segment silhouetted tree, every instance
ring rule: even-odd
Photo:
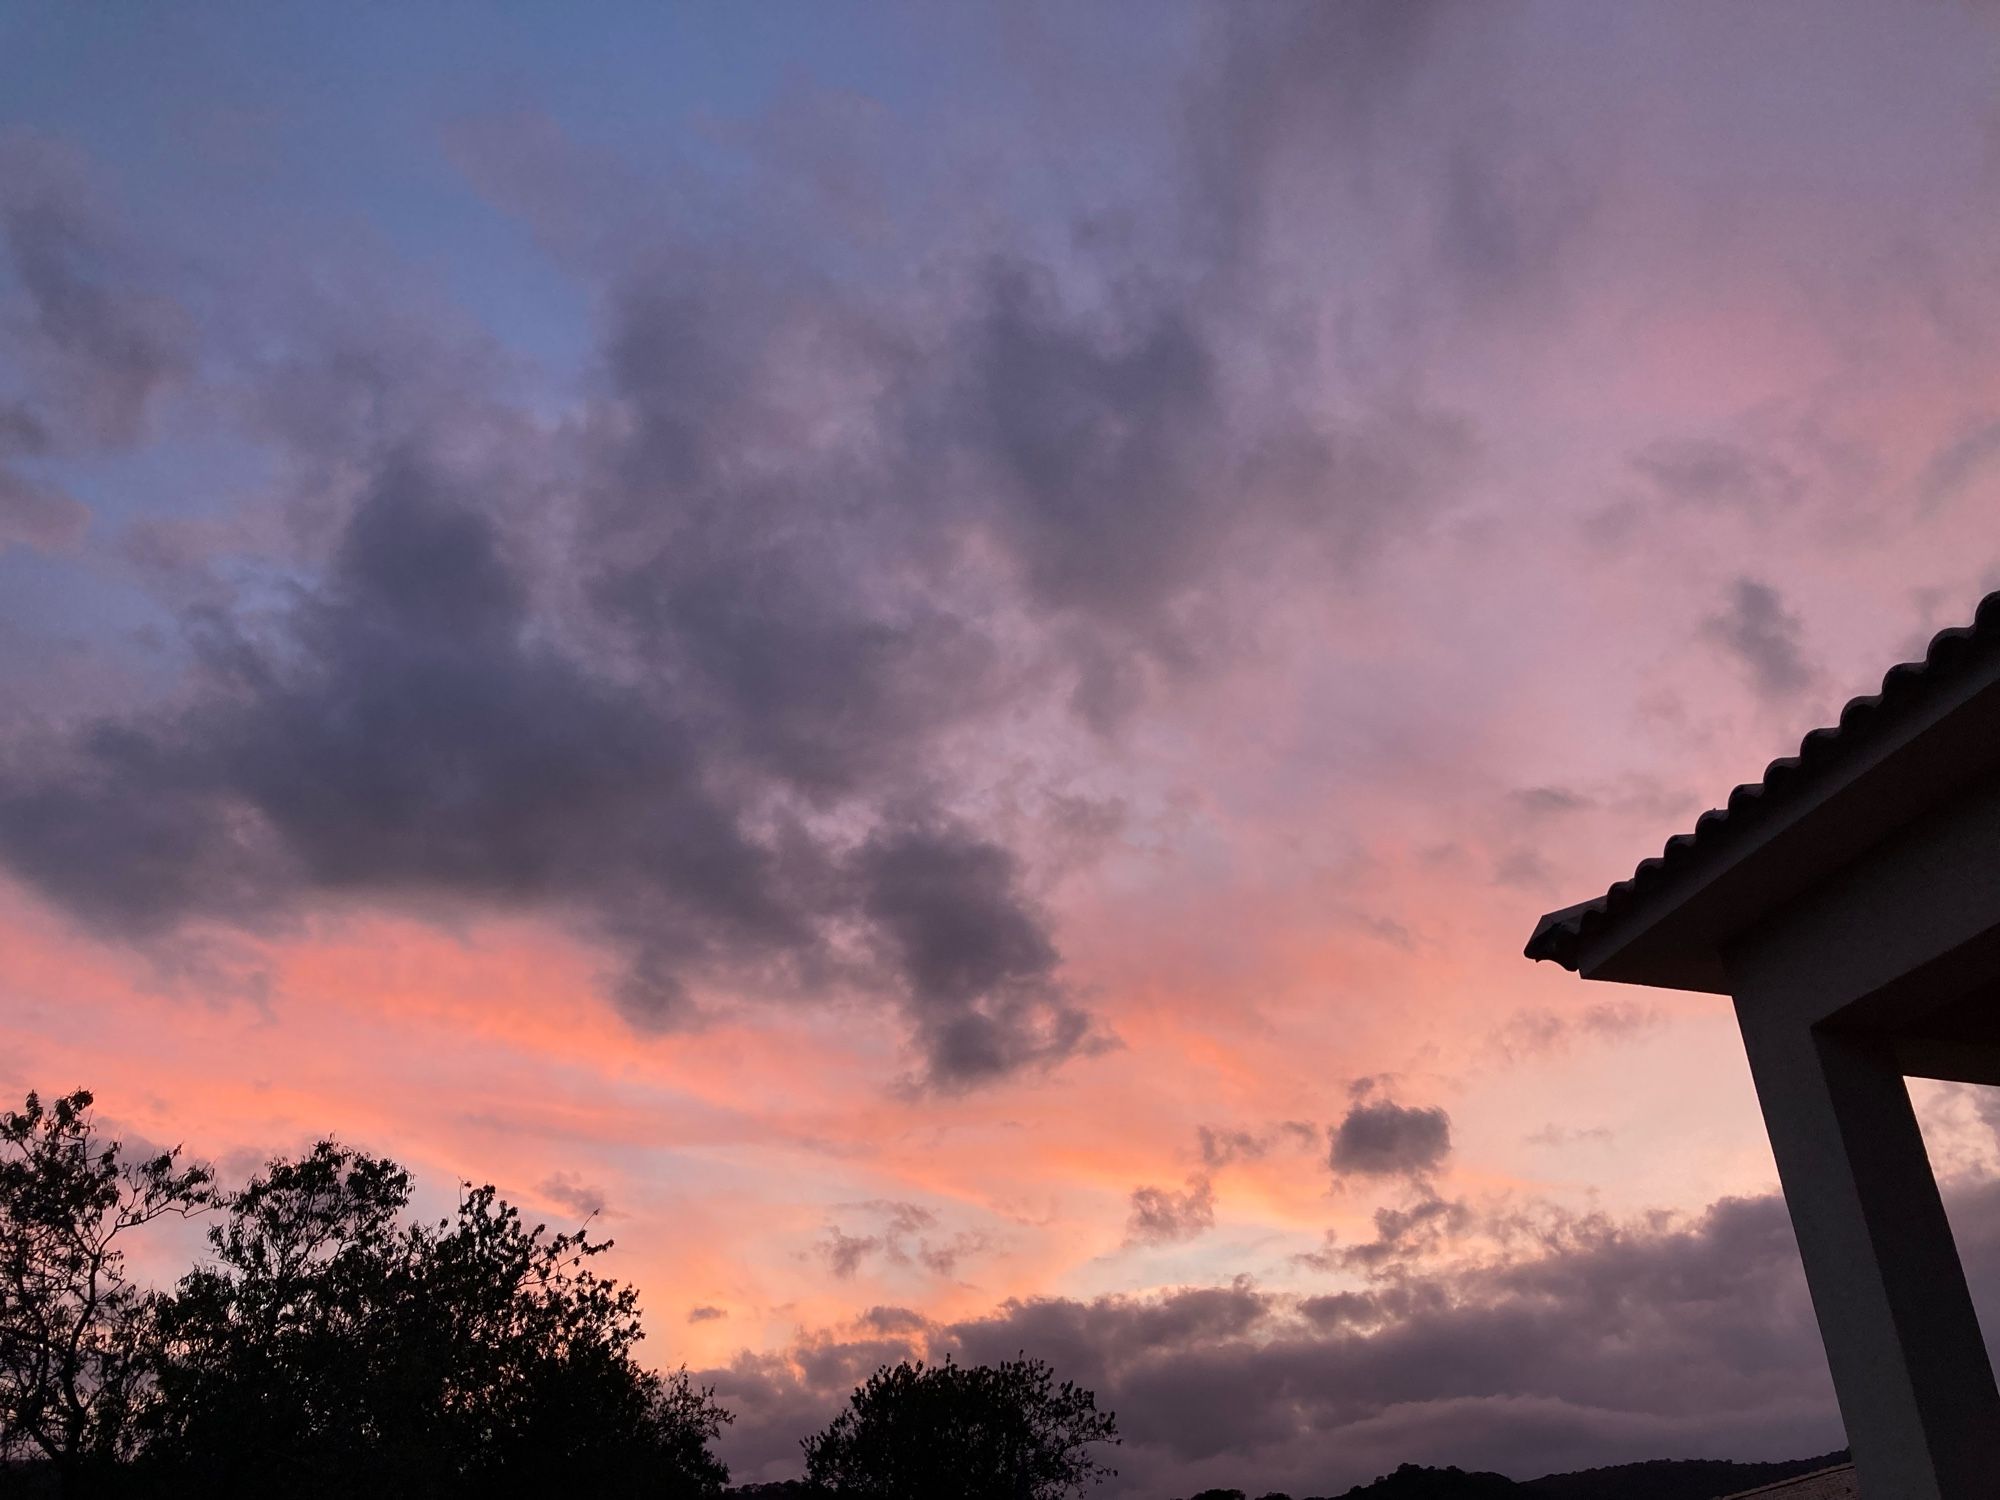
[[[92,1119],[93,1095],[79,1090],[45,1105],[31,1092],[22,1110],[0,1113],[0,1462],[42,1456],[56,1469],[58,1493],[75,1496],[133,1450],[137,1414],[152,1396],[145,1295],[126,1275],[124,1249],[129,1232],[165,1216],[196,1213],[211,1200],[210,1175],[204,1167],[180,1165],[177,1148],[135,1161],[125,1160],[119,1142],[100,1139]]]
[[[1406,1463],[1366,1486],[1355,1486],[1341,1500],[1465,1500],[1513,1500],[1525,1492],[1508,1476],[1488,1471],[1465,1471],[1456,1466],[1432,1467]]]
[[[835,1495],[870,1500],[926,1500],[948,1494],[968,1500],[1062,1500],[1117,1473],[1099,1464],[1090,1449],[1098,1443],[1119,1443],[1114,1414],[1096,1410],[1094,1394],[1066,1381],[1057,1387],[1047,1364],[1023,1358],[993,1366],[959,1366],[948,1357],[941,1366],[907,1361],[880,1369],[852,1394],[849,1405],[823,1431],[804,1441],[808,1480]]]
[[[728,1472],[707,1446],[730,1416],[680,1374],[666,1378],[637,1366],[632,1352],[641,1335],[635,1290],[599,1276],[588,1265],[610,1242],[528,1228],[490,1186],[465,1191],[454,1216],[431,1225],[404,1222],[410,1179],[396,1164],[323,1142],[301,1160],[274,1162],[228,1203],[228,1220],[210,1231],[215,1264],[190,1274],[158,1307],[161,1399],[151,1411],[149,1461],[156,1483],[225,1494],[448,1496],[561,1488],[668,1497],[719,1494]]]

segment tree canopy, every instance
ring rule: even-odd
[[[148,1296],[127,1275],[125,1255],[131,1232],[157,1219],[199,1212],[213,1200],[211,1177],[205,1168],[181,1165],[175,1149],[130,1159],[117,1142],[103,1140],[92,1119],[93,1095],[79,1089],[48,1104],[30,1092],[22,1110],[0,1113],[0,1463],[38,1457],[55,1466],[65,1491],[81,1490],[89,1475],[132,1457],[137,1417],[152,1398]]]
[[[411,1178],[397,1163],[324,1140],[300,1158],[273,1160],[237,1192],[219,1192],[208,1169],[182,1163],[177,1149],[131,1153],[99,1131],[88,1091],[0,1114],[0,1473],[41,1473],[59,1494],[453,1497],[563,1488],[672,1499],[720,1494],[728,1472],[710,1448],[730,1415],[682,1372],[664,1376],[636,1362],[642,1327],[636,1292],[595,1269],[610,1241],[526,1223],[492,1186],[463,1185],[454,1214],[429,1223],[411,1218]],[[132,1233],[165,1216],[213,1215],[206,1258],[168,1291],[147,1290],[128,1275],[125,1256]]]
[[[432,1220],[414,1215],[411,1175],[395,1162],[326,1138],[299,1156],[275,1158],[232,1192],[174,1148],[130,1151],[99,1128],[88,1091],[0,1113],[0,1487],[61,1496],[451,1500],[530,1493],[597,1493],[676,1500],[722,1495],[729,1474],[712,1447],[732,1416],[683,1369],[664,1375],[637,1362],[643,1332],[636,1290],[599,1271],[610,1240],[530,1223],[490,1185],[461,1184],[453,1211]],[[804,1440],[806,1479],[752,1489],[870,1500],[1065,1500],[1115,1474],[1096,1455],[1118,1439],[1115,1419],[1086,1391],[1025,1356],[988,1367],[908,1361],[877,1370],[824,1430]],[[205,1253],[173,1286],[150,1290],[127,1273],[131,1237],[158,1219],[207,1218]]]
[[[454,1216],[434,1223],[408,1223],[409,1177],[394,1163],[323,1141],[302,1159],[276,1161],[227,1202],[227,1219],[210,1231],[213,1263],[192,1273],[157,1304],[160,1401],[150,1410],[145,1449],[162,1480],[209,1492],[251,1492],[281,1477],[286,1492],[303,1496],[378,1492],[448,1496],[562,1484],[668,1498],[719,1493],[728,1472],[707,1448],[729,1416],[682,1374],[666,1378],[635,1363],[640,1327],[636,1290],[600,1276],[590,1264],[610,1242],[528,1226],[491,1186],[465,1189]]]
[[[1066,1381],[1057,1386],[1049,1365],[1023,1357],[991,1366],[961,1366],[948,1357],[941,1365],[910,1360],[877,1369],[826,1429],[804,1441],[808,1481],[837,1496],[868,1500],[923,1500],[947,1494],[970,1500],[1065,1500],[1117,1473],[1096,1460],[1095,1447],[1119,1442],[1114,1414],[1097,1410],[1093,1393]]]

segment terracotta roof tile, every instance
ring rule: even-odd
[[[1760,781],[1735,787],[1724,807],[1703,813],[1690,831],[1668,839],[1660,855],[1641,862],[1630,877],[1611,886],[1603,895],[1542,917],[1526,947],[1527,958],[1554,961],[1574,971],[1581,942],[1608,922],[1628,914],[1684,870],[1728,858],[1731,847],[1744,844],[1761,824],[1811,793],[1813,784],[1968,668],[2000,649],[2000,591],[1983,598],[1972,625],[1944,630],[1933,637],[1922,660],[1892,666],[1877,693],[1852,699],[1843,709],[1836,725],[1814,729],[1803,738],[1797,754],[1771,761]]]
[[[1798,1476],[1720,1498],[1720,1500],[1748,1500],[1752,1497],[1766,1497],[1770,1500],[1859,1500],[1858,1482],[1853,1465],[1849,1464]]]

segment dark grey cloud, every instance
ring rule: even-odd
[[[915,1310],[900,1306],[878,1305],[865,1311],[857,1321],[862,1327],[875,1333],[889,1335],[917,1333],[929,1327],[929,1320]]]
[[[1198,246],[1223,265],[1251,263],[1286,207],[1287,191],[1301,167],[1365,172],[1366,156],[1387,118],[1408,99],[1447,22],[1471,16],[1471,8],[1440,0],[1360,0],[1359,4],[1279,8],[1221,7],[1209,46],[1215,65],[1194,83],[1189,105],[1189,212]]]
[[[2000,422],[1984,415],[1968,423],[1932,455],[1917,480],[1917,498],[1921,509],[1930,510],[1954,500],[1991,468],[1995,460],[2000,458]]]
[[[1075,711],[1100,730],[1116,729],[1162,680],[1170,682],[1228,659],[1217,638],[1252,579],[1310,556],[1344,575],[1391,540],[1418,532],[1450,504],[1469,469],[1477,442],[1458,415],[1402,393],[1307,407],[1290,391],[1246,377],[1243,365],[1269,361],[1249,347],[1212,291],[1128,275],[1110,302],[1078,299],[1047,266],[1005,260],[981,272],[967,289],[965,323],[941,364],[926,368],[910,434],[918,452],[954,452],[966,486],[960,513],[1012,566],[1024,603],[1054,624]]]
[[[233,518],[202,543],[168,517],[141,517],[107,542],[185,626],[166,658],[189,665],[153,706],[39,727],[0,746],[0,865],[104,936],[160,946],[203,924],[274,930],[318,911],[517,912],[555,921],[607,953],[607,992],[636,1027],[684,1026],[737,999],[872,999],[902,1019],[921,1085],[950,1090],[1046,1068],[1110,1043],[1067,977],[1043,882],[1072,851],[1001,831],[977,748],[1039,710],[1112,735],[1155,696],[1228,663],[1281,567],[1337,580],[1446,513],[1470,472],[1477,435],[1412,382],[1334,359],[1211,248],[1189,256],[1224,181],[1270,184],[1296,111],[1356,128],[1400,91],[1436,35],[1428,12],[1360,7],[1351,19],[1224,23],[1233,40],[1187,103],[1234,165],[1182,154],[1171,225],[1066,243],[909,225],[922,285],[839,276],[787,248],[819,241],[773,219],[725,252],[679,226],[799,211],[782,191],[742,205],[739,185],[676,166],[667,192],[638,172],[585,171],[551,130],[526,153],[463,151],[594,299],[599,340],[576,386],[522,399],[517,370],[485,337],[407,307],[315,298],[238,309],[211,345],[195,347],[174,302],[91,208],[68,156],[13,144],[1,197],[27,394],[0,390],[0,536],[44,547],[75,539],[87,519],[19,463],[70,442],[137,442],[182,384],[218,389],[278,476],[263,514]],[[1266,233],[1279,194],[1228,207],[1238,249]],[[1277,116],[1249,85],[1258,57],[1283,67]],[[1308,53],[1355,82],[1351,101],[1328,95]],[[579,229],[571,177],[605,206]]]
[[[856,862],[863,910],[881,933],[908,981],[919,1032],[936,1081],[974,1083],[1066,1057],[1092,1042],[1091,1017],[1071,1001],[1054,979],[1057,957],[1041,916],[1021,890],[1018,860],[1008,849],[963,830],[933,823],[883,828],[859,851]]]
[[[1803,649],[1803,622],[1797,614],[1788,610],[1774,587],[1748,577],[1739,577],[1732,585],[1724,608],[1703,622],[1702,633],[1725,650],[1745,669],[1758,695],[1769,700],[1791,699],[1812,684],[1815,674],[1806,661]]]
[[[1790,466],[1770,453],[1747,444],[1719,438],[1672,438],[1655,441],[1633,456],[1632,467],[1659,494],[1677,503],[1710,508],[1732,508],[1756,513],[1791,504],[1804,493],[1804,481]]]
[[[1268,1147],[1261,1134],[1244,1129],[1226,1129],[1202,1125],[1196,1131],[1203,1165],[1215,1170],[1240,1159],[1257,1159],[1266,1154]]]
[[[1614,1133],[1607,1127],[1600,1126],[1584,1127],[1567,1126],[1552,1122],[1523,1137],[1524,1144],[1549,1147],[1560,1147],[1581,1144],[1605,1144],[1611,1142]]]
[[[1113,1495],[1184,1493],[1209,1485],[1333,1494],[1406,1461],[1495,1469],[1521,1476],[1674,1453],[1745,1458],[1794,1456],[1840,1445],[1839,1422],[1784,1206],[1776,1197],[1723,1200],[1693,1219],[1616,1221],[1547,1210],[1477,1226],[1511,1247],[1476,1264],[1428,1270],[1420,1256],[1402,1256],[1405,1274],[1352,1287],[1277,1292],[1246,1281],[1150,1296],[1011,1300],[987,1316],[938,1329],[897,1322],[897,1350],[991,1361],[1025,1351],[1095,1391],[1126,1434]],[[796,1473],[796,1434],[821,1424],[884,1349],[878,1337],[807,1339],[793,1355],[700,1376],[733,1387],[747,1416],[723,1441],[745,1478]],[[1957,1188],[1952,1205],[1974,1283],[2000,1264],[2000,1188]],[[1449,1203],[1418,1217],[1430,1225],[1466,1211]]]
[[[850,1236],[836,1226],[830,1226],[814,1248],[837,1279],[850,1279],[861,1266],[867,1257],[883,1249],[884,1241],[880,1236]]]
[[[958,1231],[942,1241],[928,1240],[918,1243],[917,1261],[936,1277],[956,1278],[965,1259],[981,1255],[993,1247],[986,1234],[976,1231]]]
[[[189,373],[191,337],[186,319],[173,301],[149,289],[139,266],[94,198],[82,153],[47,138],[19,130],[0,132],[0,267],[12,280],[14,295],[0,306],[0,530],[0,551],[15,543],[48,551],[76,546],[89,526],[89,509],[36,465],[70,456],[131,447],[144,435],[159,398]]]
[[[536,1191],[545,1198],[584,1218],[605,1214],[607,1207],[607,1196],[603,1189],[583,1180],[575,1174],[566,1170],[554,1173],[537,1184]]]
[[[88,508],[62,490],[33,481],[0,465],[0,549],[16,544],[51,550],[75,545],[83,536],[90,520]],[[0,460],[6,456],[5,439],[0,437]]]
[[[1329,1165],[1337,1176],[1425,1175],[1441,1167],[1451,1154],[1450,1116],[1440,1107],[1402,1106],[1389,1100],[1364,1098],[1357,1101],[1337,1125],[1329,1129]]]
[[[673,681],[614,676],[553,639],[503,526],[420,462],[389,463],[342,531],[323,581],[262,635],[214,614],[192,622],[201,675],[185,704],[152,716],[101,722],[65,742],[18,746],[0,767],[0,857],[36,888],[104,932],[148,936],[194,916],[248,922],[282,919],[310,899],[437,898],[571,914],[628,957],[616,991],[635,1023],[671,1025],[692,1013],[689,980],[735,975],[803,989],[830,972],[839,928],[873,932],[879,983],[902,997],[931,1082],[952,1087],[1059,1060],[1087,1042],[1092,1023],[1057,980],[1058,954],[1011,851],[945,818],[903,818],[855,846],[807,835],[782,804],[791,782],[747,780]]]
[[[1410,27],[1408,6],[1358,24],[1326,24],[1306,8],[1264,25],[1222,24],[1215,68],[1191,85],[1187,136],[1167,169],[1189,186],[1156,238],[1076,234],[1063,256],[990,231],[990,204],[967,205],[982,225],[976,254],[939,267],[919,310],[889,300],[852,304],[783,253],[715,257],[690,251],[641,212],[623,233],[640,245],[570,249],[592,276],[616,278],[605,364],[616,419],[605,425],[602,508],[623,534],[673,496],[668,565],[734,517],[792,540],[828,541],[822,518],[835,512],[849,546],[806,548],[797,569],[775,548],[758,559],[808,584],[860,536],[880,554],[934,563],[974,535],[1011,564],[1023,602],[1050,615],[1078,709],[1106,728],[1127,715],[1157,668],[1171,675],[1214,646],[1203,610],[1304,539],[1340,563],[1429,523],[1458,490],[1475,446],[1468,424],[1408,382],[1332,382],[1308,400],[1298,395],[1325,359],[1293,320],[1246,307],[1211,251],[1192,249],[1183,230],[1210,219],[1217,185],[1262,181],[1256,162],[1306,114],[1346,95],[1296,59],[1317,49],[1363,90],[1421,60],[1429,22]],[[514,121],[489,145],[465,143],[477,173],[557,244],[572,243],[581,204],[548,181],[585,182],[627,204],[646,194],[615,167],[536,133],[524,152]],[[824,360],[823,377],[875,398],[850,415],[869,430],[866,452],[821,453],[809,480],[767,464],[775,430],[797,415],[772,390],[803,388],[798,370],[772,370],[779,349],[787,362]],[[758,220],[757,236],[775,248],[816,226]],[[1292,81],[1276,116],[1266,116],[1271,65]],[[819,622],[799,643],[834,650],[850,644]],[[952,689],[980,680],[954,661],[930,678]],[[699,185],[678,181],[659,218],[678,216]],[[865,647],[891,653],[902,643],[893,621]],[[640,572],[658,577],[657,560],[641,545]],[[808,654],[794,673],[823,683]],[[627,534],[614,573],[634,566]],[[742,205],[715,203],[719,216],[739,217]]]
[[[923,1353],[923,1338],[903,1333],[877,1333],[863,1325],[845,1335],[825,1332],[804,1336],[788,1351],[765,1355],[741,1353],[727,1365],[692,1373],[700,1385],[714,1387],[718,1401],[737,1418],[729,1429],[744,1436],[732,1444],[726,1458],[735,1484],[799,1478],[802,1470],[800,1439],[826,1426],[853,1390],[878,1368]]]
[[[1539,786],[1518,789],[1510,794],[1514,805],[1537,817],[1560,815],[1589,808],[1595,804],[1591,798],[1575,790],[1558,786]]]
[[[840,1206],[843,1219],[857,1214],[872,1220],[867,1233],[850,1235],[840,1224],[829,1223],[811,1249],[838,1279],[850,1279],[872,1261],[880,1267],[923,1270],[936,1277],[951,1278],[957,1274],[962,1261],[992,1249],[988,1236],[977,1229],[948,1230],[940,1225],[937,1213],[920,1205],[892,1200],[876,1200]]]
[[[1637,815],[1652,821],[1694,815],[1703,805],[1696,794],[1648,778],[1635,776],[1614,787],[1583,788],[1555,785],[1519,788],[1508,794],[1508,806],[1538,833],[1544,821],[1590,810]]]
[[[1132,1190],[1127,1225],[1127,1243],[1131,1245],[1162,1245],[1193,1239],[1210,1229],[1216,1223],[1213,1184],[1205,1174],[1190,1175],[1184,1189],[1177,1190],[1155,1186],[1142,1186]]]
[[[1487,1050],[1508,1062],[1557,1055],[1584,1041],[1619,1041],[1661,1024],[1666,1017],[1660,1007],[1648,1001],[1595,1001],[1563,1012],[1539,1007],[1516,1011],[1493,1030],[1486,1043]]]
[[[1613,171],[1603,141],[1547,131],[1520,102],[1533,84],[1518,72],[1516,34],[1530,9],[1515,5],[1469,5],[1450,0],[1220,9],[1207,45],[1212,61],[1190,89],[1187,238],[1220,287],[1256,310],[1307,245],[1338,254],[1359,218],[1391,217],[1407,231],[1393,252],[1413,268],[1409,287],[1349,303],[1322,286],[1313,295],[1340,307],[1350,334],[1379,319],[1403,336],[1430,322],[1528,315],[1544,334],[1557,313],[1574,251],[1583,244]]]
[[[79,151],[45,137],[19,130],[0,133],[0,247],[21,295],[0,317],[9,337],[9,353],[40,399],[30,410],[42,441],[113,447],[128,447],[143,435],[157,397],[187,375],[192,365],[192,331],[186,315],[171,299],[151,289],[137,257],[124,244],[94,199],[87,163]],[[0,456],[6,452],[6,433],[0,430]]]
[[[1966,1085],[1972,1096],[1975,1111],[1981,1120],[1993,1134],[1996,1144],[2000,1144],[2000,1090],[1990,1086]]]
[[[897,431],[865,431],[859,453],[798,453],[800,428],[835,414],[790,409],[773,389],[806,376],[767,347],[787,337],[829,346],[815,379],[874,385],[914,378],[905,357],[816,308],[782,278],[745,284],[746,269],[724,277],[694,257],[618,291],[606,336],[602,391],[579,459],[587,485],[578,568],[590,598],[673,684],[724,757],[766,772],[822,804],[927,769],[926,753],[935,734],[1000,701],[1005,665],[986,624],[950,607],[930,575],[950,565],[957,519],[944,508],[912,513]],[[837,413],[860,426],[889,428],[905,420],[895,399],[887,412]]]
[[[1503,851],[1494,862],[1493,878],[1496,883],[1529,892],[1545,893],[1554,888],[1557,879],[1540,850],[1524,847]]]
[[[967,363],[967,382],[954,405],[964,441],[987,460],[1003,501],[994,512],[1035,596],[1051,605],[1127,621],[1152,618],[1201,572],[1218,535],[1211,454],[1227,442],[1215,356],[1188,309],[1170,303],[1147,313],[1135,326],[1102,328],[1063,310],[1047,277],[1027,268],[1007,267],[994,273]]]
[[[1407,1274],[1412,1265],[1443,1250],[1475,1227],[1475,1215],[1465,1201],[1445,1198],[1424,1187],[1407,1206],[1384,1205],[1374,1210],[1374,1238],[1355,1245],[1338,1245],[1329,1232],[1324,1249],[1299,1256],[1300,1262],[1319,1270],[1358,1271],[1372,1278]]]
[[[1559,287],[1563,253],[1587,223],[1597,198],[1594,183],[1566,156],[1547,144],[1535,142],[1488,119],[1484,131],[1461,138],[1445,152],[1436,239],[1439,262],[1456,275],[1466,293],[1481,302],[1504,302],[1532,291],[1547,291]]]
[[[1259,1129],[1213,1127],[1205,1125],[1197,1127],[1198,1148],[1204,1167],[1213,1172],[1240,1160],[1259,1160],[1282,1148],[1309,1151],[1317,1149],[1321,1139],[1321,1127],[1305,1121],[1284,1121]]]
[[[686,1321],[690,1324],[695,1324],[726,1319],[729,1315],[726,1309],[710,1305],[697,1305],[687,1310]]]
[[[713,953],[734,934],[780,948],[809,942],[809,919],[786,887],[775,850],[752,839],[727,801],[705,783],[690,731],[663,702],[622,690],[532,634],[526,591],[490,518],[444,493],[437,476],[401,464],[385,472],[346,528],[323,587],[303,598],[276,639],[257,640],[225,620],[201,621],[204,681],[188,706],[155,718],[97,725],[51,763],[10,766],[0,785],[0,850],[17,871],[106,930],[151,931],[189,914],[244,918],[312,893],[450,895],[508,904],[539,902],[592,905],[606,926],[646,934],[637,961]]]

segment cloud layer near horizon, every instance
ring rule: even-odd
[[[1816,10],[1812,47],[1784,8],[1615,14],[1580,5],[1367,4],[880,12],[833,36],[809,6],[762,30],[736,17],[496,18],[474,38],[429,16],[149,16],[118,37],[51,10],[1,28],[0,477],[0,1087],[93,1085],[132,1130],[241,1164],[332,1129],[413,1161],[429,1184],[487,1175],[552,1216],[602,1212],[646,1294],[663,1360],[707,1366],[739,1407],[738,1465],[776,1477],[845,1383],[898,1349],[1044,1354],[1118,1406],[1133,1437],[1125,1492],[1332,1484],[1408,1458],[1537,1469],[1678,1451],[1771,1455],[1832,1443],[1834,1419],[1727,1014],[1686,998],[1603,999],[1517,959],[1536,912],[1598,891],[1997,581],[1990,492],[2000,455],[1988,17],[1854,4]],[[1972,1095],[1936,1094],[1925,1116],[1989,1274],[1993,1133]]]
[[[1163,1495],[1255,1481],[1296,1493],[1341,1492],[1423,1452],[1434,1462],[1500,1470],[1522,1477],[1616,1461],[1637,1450],[1667,1457],[1746,1446],[1813,1452],[1841,1445],[1824,1367],[1782,1202],[1761,1198],[1719,1202],[1690,1223],[1629,1225],[1556,1217],[1507,1226],[1524,1243],[1494,1262],[1436,1273],[1415,1260],[1363,1290],[1307,1295],[1266,1291],[1249,1282],[1136,1297],[1014,1299],[984,1318],[940,1324],[909,1310],[874,1307],[849,1328],[805,1339],[779,1357],[751,1358],[702,1374],[743,1416],[729,1440],[745,1473],[785,1472],[798,1431],[812,1430],[877,1363],[909,1356],[996,1361],[1032,1349],[1122,1414],[1121,1485],[1128,1494]],[[1987,1232],[1974,1244],[1983,1270],[1995,1246]]]

